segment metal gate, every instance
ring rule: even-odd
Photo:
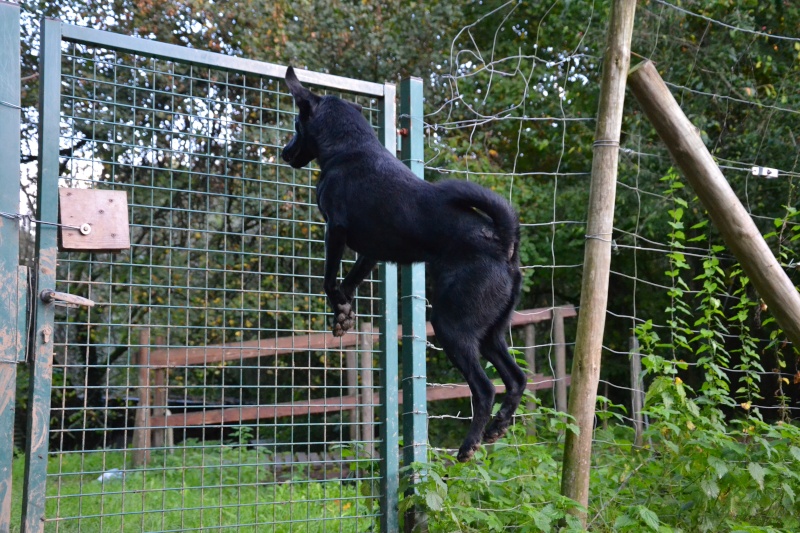
[[[37,257],[31,301],[28,420],[25,467],[21,517],[23,531],[357,531],[396,531],[399,453],[397,275],[394,265],[382,265],[357,293],[358,331],[336,340],[328,332],[328,314],[322,288],[324,226],[314,201],[315,167],[296,171],[282,163],[279,152],[293,131],[294,105],[282,82],[284,67],[47,21],[41,27],[38,207],[34,223]],[[85,190],[122,192],[130,225],[130,249],[112,252],[59,251],[59,233],[79,231],[80,224],[64,223],[64,208]],[[424,297],[419,268],[408,274],[407,322],[407,460],[425,460],[424,335]],[[300,79],[318,90],[359,102],[387,148],[397,150],[395,87],[302,71]],[[12,19],[13,6],[2,6],[3,25]],[[78,296],[95,304],[81,307]],[[421,83],[411,85],[421,96]]]

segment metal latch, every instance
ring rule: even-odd
[[[43,289],[39,296],[42,302],[46,303],[61,302],[65,304],[70,305],[89,307],[94,307],[95,302],[87,298],[75,295],[55,291],[51,289]]]

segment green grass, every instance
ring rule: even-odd
[[[216,531],[258,532],[318,532],[333,531],[358,532],[371,530],[377,520],[378,504],[376,497],[377,476],[362,473],[360,482],[310,480],[308,468],[297,466],[291,471],[292,481],[276,480],[274,463],[269,455],[249,449],[207,444],[203,447],[177,449],[173,454],[153,453],[146,469],[128,469],[122,479],[97,481],[102,472],[129,463],[130,452],[99,450],[90,452],[53,455],[49,460],[48,473],[45,531],[73,532]],[[19,531],[23,480],[24,458],[18,457],[14,465],[12,531]]]

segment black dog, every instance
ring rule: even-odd
[[[526,376],[509,353],[505,337],[520,289],[519,246],[519,224],[515,212],[501,196],[468,181],[452,180],[429,183],[421,180],[382,146],[358,105],[332,96],[317,96],[302,86],[290,66],[284,78],[300,112],[295,121],[295,136],[284,148],[282,158],[296,169],[316,158],[322,171],[316,188],[318,205],[326,221],[324,289],[334,311],[333,334],[340,337],[355,324],[351,303],[357,287],[379,261],[401,263],[425,262],[433,285],[431,321],[437,338],[450,359],[467,380],[473,397],[473,417],[469,431],[457,455],[460,462],[469,460],[482,442],[493,443],[505,434],[526,386]],[[500,410],[488,427],[496,389],[480,365],[480,353],[494,365],[508,390]],[[337,273],[346,246],[358,253],[357,261],[338,287]]]

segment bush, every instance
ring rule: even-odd
[[[786,423],[769,424],[755,416],[726,423],[721,411],[711,407],[700,408],[679,378],[660,377],[654,381],[647,395],[647,412],[651,423],[644,436],[645,447],[634,447],[632,428],[619,424],[596,430],[587,528],[592,531],[669,532],[741,531],[799,531],[798,498],[800,490],[800,428]],[[517,424],[503,441],[479,452],[471,463],[461,464],[445,453],[434,451],[430,463],[408,467],[423,477],[413,494],[403,500],[401,511],[415,505],[426,512],[430,532],[547,531],[584,531],[579,522],[569,514],[576,504],[560,495],[561,445],[557,436],[575,428],[562,422],[564,415],[542,410],[525,418],[531,421],[550,418],[548,427],[530,436],[525,424]]]

